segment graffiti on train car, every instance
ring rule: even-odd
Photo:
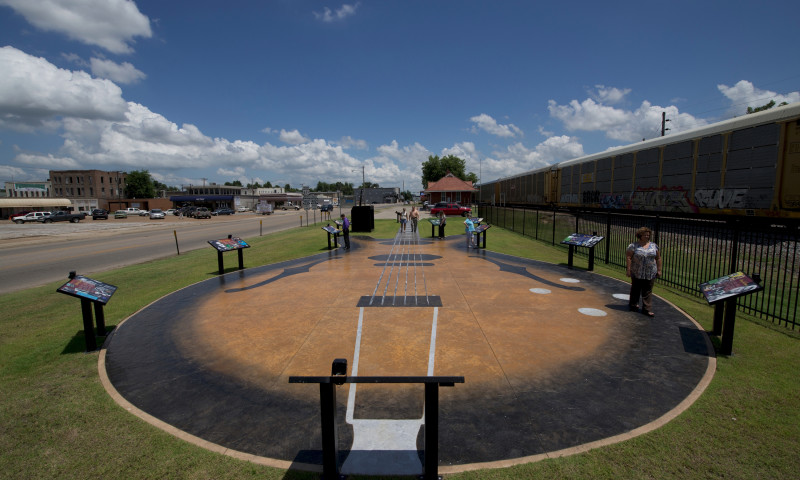
[[[698,189],[695,193],[695,201],[698,206],[706,208],[729,209],[742,209],[747,207],[746,203],[747,195],[749,189],[743,188],[737,188],[735,189]]]
[[[699,211],[697,206],[693,203],[689,197],[689,192],[680,186],[675,187],[666,187],[638,188],[631,194],[631,209],[651,209],[659,211],[676,212],[689,212],[696,213]]]
[[[582,203],[586,204],[595,203],[600,203],[600,193],[597,189],[593,191],[586,191],[582,192]]]
[[[626,209],[630,207],[630,203],[627,195],[621,194],[606,194],[600,196],[599,202],[602,208],[609,209]]]

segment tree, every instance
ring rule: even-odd
[[[126,182],[125,193],[128,198],[155,198],[155,187],[152,178],[147,170],[135,170],[127,174]]]
[[[224,186],[236,186],[241,187],[243,186],[240,180],[236,180],[232,181],[228,181],[224,183]]]
[[[762,106],[753,108],[754,107],[747,107],[747,114],[750,114],[771,109],[772,108],[776,105],[776,101],[772,100],[770,102]],[[786,102],[782,102],[779,106],[783,106],[789,104]]]
[[[428,156],[428,161],[422,163],[422,183],[424,188],[428,188],[428,183],[437,181],[445,176],[449,172],[459,179],[469,181],[476,183],[478,179],[476,174],[472,172],[465,173],[465,161],[453,155],[448,155],[441,158],[435,155]]]

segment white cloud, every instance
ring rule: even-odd
[[[0,165],[0,179],[3,179],[5,181],[12,181],[12,178],[14,181],[37,180],[37,178],[28,173],[26,169],[23,169],[16,166],[8,165]]]
[[[22,153],[15,156],[15,161],[22,164],[31,165],[38,167],[48,167],[51,169],[74,169],[79,168],[79,163],[73,159],[68,157],[56,157],[51,154],[45,155],[28,154]]]
[[[767,90],[762,90],[755,87],[751,82],[745,80],[741,80],[731,87],[723,84],[717,85],[718,90],[726,97],[732,101],[734,107],[736,107],[736,113],[743,113],[744,108],[737,108],[742,105],[753,107],[758,107],[766,104],[773,100],[779,105],[783,102],[792,103],[800,101],[800,92],[791,92],[787,94],[780,94]]]
[[[345,136],[340,139],[338,143],[340,145],[346,149],[350,148],[354,148],[358,150],[367,150],[368,146],[366,140],[354,139],[350,136]]]
[[[310,139],[304,136],[296,129],[291,131],[287,131],[283,129],[281,129],[279,137],[280,140],[285,143],[295,145],[306,143],[308,143]]]
[[[134,84],[146,78],[146,74],[135,68],[130,62],[124,62],[120,64],[107,59],[91,58],[90,62],[92,74],[97,77],[106,78],[117,83],[126,84]]]
[[[315,18],[324,22],[329,23],[343,20],[355,14],[357,9],[360,5],[359,3],[354,4],[344,4],[338,9],[334,11],[325,6],[322,12],[313,12]]]
[[[90,119],[124,119],[127,105],[118,86],[109,80],[94,79],[87,72],[66,70],[58,68],[43,58],[31,56],[13,47],[8,46],[0,48],[0,71],[4,72],[0,77],[0,128],[6,128],[18,131],[30,132],[40,129],[53,129],[57,124],[55,117],[70,117]]]
[[[40,29],[65,34],[70,38],[89,45],[95,45],[117,54],[129,53],[133,51],[129,44],[133,42],[135,37],[151,38],[152,34],[148,17],[141,13],[134,2],[130,0],[0,0],[0,5],[8,6],[24,17],[28,22]]]
[[[482,114],[469,118],[474,123],[473,130],[474,134],[479,129],[500,137],[512,138],[518,136],[522,136],[522,132],[519,128],[512,124],[504,125],[498,124],[496,120],[487,114],[483,113]]]
[[[587,99],[582,102],[573,99],[568,105],[558,105],[554,100],[550,100],[548,108],[552,117],[561,121],[568,130],[601,131],[609,138],[620,141],[633,142],[646,138],[651,138],[660,135],[662,112],[666,112],[666,116],[670,121],[669,128],[674,132],[695,128],[707,124],[705,120],[697,118],[689,114],[680,113],[677,107],[673,106],[664,107],[651,105],[646,100],[634,111],[620,109],[598,103],[591,99]]]
[[[465,168],[466,172],[474,171],[474,173],[478,173],[479,167],[480,156],[473,142],[459,142],[448,148],[444,148],[442,151],[442,156],[452,155],[462,159],[465,161]]]
[[[219,175],[227,177],[241,177],[245,175],[246,171],[244,167],[238,166],[240,167],[235,167],[231,169],[225,168],[220,168],[215,172]]]
[[[629,88],[621,89],[614,87],[607,87],[603,85],[595,85],[596,92],[590,92],[590,95],[596,100],[601,103],[610,104],[612,105],[620,102],[632,91]]]

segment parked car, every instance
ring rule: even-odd
[[[116,219],[123,218],[127,218],[127,212],[124,210],[117,210],[114,215],[115,220]]]
[[[439,212],[442,211],[448,216],[468,216],[471,212],[471,207],[466,207],[454,202],[440,202],[430,209],[431,215],[438,215]]]
[[[149,215],[149,211],[145,210],[139,210],[138,215],[141,216],[147,216]]]
[[[48,216],[45,216],[42,221],[45,223],[61,222],[66,221],[73,223],[77,223],[85,219],[86,214],[84,212],[76,213],[72,213],[65,211],[57,211]]]
[[[103,209],[93,209],[91,213],[92,219],[95,220],[99,219],[103,219],[107,220],[108,218],[108,211]]]
[[[182,215],[185,217],[194,217],[194,214],[198,207],[194,206],[187,206],[180,208],[176,214],[178,215]]]
[[[164,212],[164,213],[168,215],[176,215],[176,209],[169,209]]]
[[[228,208],[221,208],[211,213],[213,214],[211,215],[231,215],[237,213],[233,210]]]
[[[140,211],[140,209],[136,207],[129,207],[125,209],[126,215],[138,215]]]
[[[237,208],[238,212],[246,212],[248,211],[247,207],[241,206]]]
[[[211,212],[205,207],[198,207],[194,212],[193,216],[198,219],[205,218],[211,219]]]
[[[292,209],[296,210],[300,210],[300,205],[296,205],[291,203],[292,202],[287,202],[281,207],[283,211],[284,210]]]
[[[51,215],[51,212],[31,212],[24,215],[20,215],[12,217],[12,220],[14,223],[21,224],[33,222],[43,222],[43,220]]]
[[[333,205],[331,204],[325,204],[320,207],[320,211],[323,212],[329,211],[332,212],[333,210]]]
[[[153,209],[149,211],[149,218],[152,219],[165,219],[165,213],[160,209]]]

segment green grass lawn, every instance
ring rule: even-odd
[[[97,375],[98,353],[85,353],[79,300],[54,292],[62,282],[0,296],[0,478],[17,479],[121,478],[128,479],[292,479],[317,478],[312,474],[273,469],[213,453],[168,435],[125,411],[106,394]],[[688,410],[662,428],[630,440],[576,455],[502,469],[469,472],[446,476],[453,479],[582,478],[677,478],[797,478],[800,464],[800,336],[794,332],[738,314],[733,356],[718,358],[716,375],[703,396]],[[111,327],[149,303],[174,290],[216,276],[218,267],[215,253],[210,248],[92,276],[120,288],[105,309],[107,326]],[[244,253],[246,268],[309,255],[327,249],[324,231],[311,227],[248,239],[253,247]],[[559,264],[566,264],[565,251],[495,227],[489,232],[487,246],[492,250]],[[713,310],[702,300],[656,286],[656,293],[680,307],[710,331]],[[391,238],[399,227],[394,220],[377,220],[372,237]],[[624,279],[624,271],[595,263],[596,273]],[[576,257],[576,267],[585,267],[586,258]],[[427,222],[420,222],[420,231],[425,237]],[[228,259],[231,271],[236,262]]]

